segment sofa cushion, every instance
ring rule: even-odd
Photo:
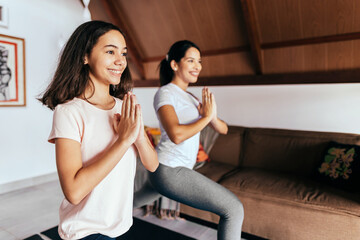
[[[312,181],[308,179],[291,174],[280,173],[251,168],[244,168],[221,181],[220,184],[232,191],[241,199],[242,195],[255,198],[264,201],[269,201],[284,204],[296,205],[300,207],[309,208],[324,211],[347,214],[359,217],[360,215],[360,194],[353,194],[319,183]]]
[[[209,154],[210,160],[235,166],[239,166],[240,162],[241,151],[242,147],[244,131],[245,128],[239,127],[229,126],[228,134],[224,135],[219,135],[216,140]]]
[[[324,150],[329,141],[336,141],[351,144],[360,144],[360,135],[340,133],[316,132],[278,129],[250,128],[246,130],[246,133],[244,139],[244,151],[243,166],[248,167],[254,167],[277,171],[292,173],[296,173],[310,176],[314,173],[314,169],[316,168]]]
[[[224,177],[224,176],[229,174],[235,170],[236,168],[235,166],[227,164],[224,164],[212,161],[205,164],[205,165],[195,170],[202,174],[216,182],[217,182]]]
[[[351,191],[360,192],[360,146],[357,145],[343,144],[331,141],[326,148],[322,157],[322,160],[316,169],[316,173],[317,179],[327,184],[344,189]]]

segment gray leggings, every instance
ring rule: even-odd
[[[134,200],[134,207],[139,207],[152,202],[159,198],[161,194],[169,198],[198,209],[212,212],[220,216],[218,228],[218,240],[241,240],[241,231],[244,215],[244,210],[241,202],[232,192],[201,174],[193,170],[183,167],[177,167],[173,168],[160,164],[158,168],[154,173],[150,173],[150,181],[141,189],[135,193]]]

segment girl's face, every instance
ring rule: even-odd
[[[110,31],[101,36],[98,41],[93,48],[89,56],[87,55],[85,58],[85,64],[88,64],[90,71],[89,70],[90,79],[94,82],[95,86],[99,84],[108,86],[110,84],[116,85],[120,83],[121,76],[127,65],[127,49],[125,40],[122,34],[118,31],[114,30],[110,30]]]
[[[197,80],[199,75],[202,68],[201,62],[201,58],[199,50],[193,47],[190,47],[186,52],[184,57],[177,64],[174,60],[174,66],[172,67],[175,73],[175,76],[183,80],[184,82],[189,83],[195,83]]]

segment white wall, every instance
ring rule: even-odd
[[[80,0],[0,0],[0,4],[7,7],[9,11],[9,24],[8,28],[4,28],[0,27],[0,33],[18,37],[25,39],[26,77],[26,81],[27,103],[26,107],[0,107],[0,190],[2,184],[35,177],[54,172],[56,171],[54,156],[54,146],[46,142],[50,131],[52,120],[52,112],[42,105],[35,99],[45,88],[49,82],[55,70],[59,52],[59,42],[61,35],[65,41],[78,25],[82,23],[82,13],[83,9]]]
[[[330,131],[337,132],[360,133],[360,84],[314,84],[312,85],[279,85],[257,86],[235,86],[209,87],[214,94],[217,102],[219,116],[229,124],[252,127],[259,127],[282,128],[302,130]],[[134,90],[141,105],[145,116],[145,124],[155,127],[159,125],[154,112],[152,104],[152,100],[157,88],[139,88]],[[201,87],[190,87],[189,91],[196,95],[197,97],[201,97]]]

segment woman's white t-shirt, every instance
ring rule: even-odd
[[[130,147],[120,161],[106,177],[77,205],[73,205],[65,199],[62,202],[59,211],[60,215],[59,234],[63,239],[78,239],[93,234],[98,233],[112,237],[116,237],[126,232],[132,226],[133,194],[134,179],[136,168],[136,154],[134,147]],[[80,143],[81,147],[82,162],[84,166],[88,165],[112,145],[116,139],[116,135],[113,128],[112,120],[115,113],[121,113],[121,100],[116,98],[115,106],[110,110],[102,110],[87,102],[79,98],[76,98],[66,103],[58,105],[54,110],[53,119],[53,126],[48,141],[54,143],[56,138],[65,138],[74,140]]]
[[[197,154],[199,149],[199,142],[200,132],[179,144],[176,144],[172,142],[160,122],[161,139],[156,148],[158,155],[159,162],[165,165],[172,167],[183,166],[192,169],[196,161]],[[172,83],[162,86],[157,92],[154,98],[154,107],[159,120],[158,111],[163,105],[170,105],[174,108],[180,124],[189,124],[198,120],[200,116],[197,106],[199,105],[199,101],[179,87]]]

